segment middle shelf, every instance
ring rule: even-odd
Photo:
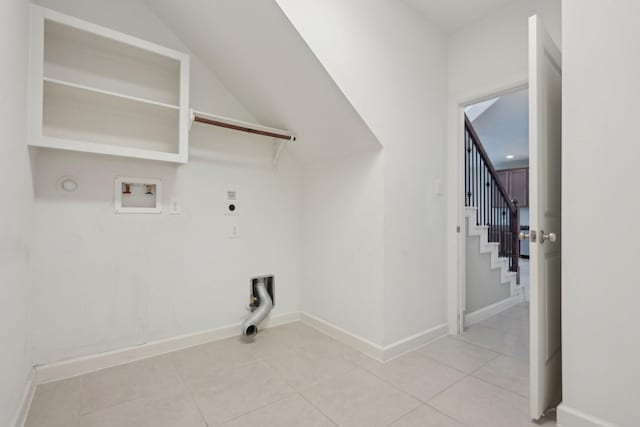
[[[136,102],[144,103],[170,109],[179,110],[180,107],[177,105],[169,104],[139,97],[111,91],[85,85],[48,77],[44,77],[45,87],[47,83],[54,85],[66,86],[68,87],[104,95],[125,99]]]

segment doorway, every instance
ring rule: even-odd
[[[520,361],[528,364],[528,369],[530,417],[538,420],[555,408],[561,399],[562,388],[561,373],[561,236],[562,208],[561,204],[562,88],[562,63],[560,51],[548,35],[539,19],[534,15],[529,21],[529,70],[527,84],[514,85],[485,96],[455,104],[458,114],[455,122],[457,141],[450,151],[450,164],[456,173],[452,178],[452,190],[457,193],[450,211],[457,214],[457,234],[450,241],[455,263],[451,263],[449,287],[449,308],[450,330],[461,338],[485,346],[501,347],[506,356],[520,356]],[[520,229],[519,209],[515,207],[513,192],[508,190],[510,177],[498,177],[498,171],[487,166],[491,162],[485,149],[476,142],[482,140],[465,114],[467,108],[487,100],[491,107],[493,100],[528,86],[529,164],[527,200],[530,211],[530,231]],[[524,293],[523,283],[515,281],[520,293],[511,293],[511,297],[523,299],[517,310],[506,309],[499,303],[487,306],[479,313],[468,313],[467,283],[474,274],[467,272],[472,244],[466,242],[472,237],[479,237],[478,252],[491,254],[491,268],[503,264],[501,281],[520,272],[520,240],[530,240],[530,260],[529,289]],[[515,323],[493,316],[497,314],[506,318],[508,313],[519,317],[524,321],[518,326],[522,331],[521,338],[528,331],[531,338],[512,339],[504,338],[518,334],[499,334],[500,328],[513,328]],[[523,173],[513,176],[513,186],[522,188]],[[471,323],[488,322],[481,329]],[[526,351],[527,342],[531,347]]]
[[[528,88],[518,87],[513,90],[463,105],[464,119],[462,161],[462,195],[464,199],[461,242],[463,246],[461,298],[460,304],[461,338],[500,354],[502,363],[507,364],[513,368],[514,381],[517,386],[514,392],[528,397],[529,325],[529,288],[528,244],[519,241],[519,233],[528,231],[529,223],[529,125]]]
[[[521,242],[518,238],[520,232],[527,232],[529,225],[529,156],[528,89],[521,88],[478,102],[474,102],[464,107],[465,120],[463,134],[463,183],[464,214],[463,223],[465,253],[464,262],[464,298],[462,302],[462,330],[528,300],[529,273],[528,262],[528,242]]]

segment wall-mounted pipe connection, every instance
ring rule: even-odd
[[[266,317],[273,308],[273,301],[272,297],[273,293],[273,276],[265,276],[252,279],[252,312],[242,325],[243,336],[255,336],[258,331],[258,326]]]

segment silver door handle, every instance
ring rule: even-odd
[[[542,229],[540,232],[540,242],[542,245],[545,241],[556,242],[557,238],[557,235],[554,233],[550,233],[546,234]]]
[[[522,241],[529,239],[530,239],[531,242],[536,242],[536,236],[537,238],[536,231],[532,230],[529,235],[523,232],[520,232],[518,236],[519,240]]]

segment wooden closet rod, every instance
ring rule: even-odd
[[[249,133],[264,136],[291,141],[295,141],[296,137],[293,135],[281,133],[276,129],[270,130],[261,129],[257,127],[251,127],[251,123],[242,122],[235,120],[214,116],[217,118],[210,117],[194,111],[193,114],[193,120],[196,122],[225,128]]]

